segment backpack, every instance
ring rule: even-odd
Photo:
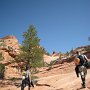
[[[22,74],[22,76],[25,76],[25,78],[29,78],[29,73],[27,71],[23,71]]]
[[[79,58],[76,58],[75,57],[74,62],[76,66],[80,64],[80,59]]]
[[[78,57],[80,60],[80,65],[85,65],[87,61],[86,62],[85,55],[79,55]]]
[[[90,68],[90,61],[87,61],[85,64],[85,65],[89,70]]]

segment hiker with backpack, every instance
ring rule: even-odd
[[[25,85],[28,85],[28,90],[30,90],[31,84],[34,88],[34,85],[31,79],[31,74],[30,69],[27,65],[26,67],[26,69],[27,70],[23,71],[22,79],[21,90],[25,90],[23,89],[27,86]]]
[[[75,70],[77,77],[79,77],[79,73],[81,75],[82,85],[85,89],[86,86],[85,83],[86,85],[85,80],[86,82],[85,78],[87,73],[87,67],[88,57],[87,59],[86,55],[80,54],[80,52],[78,51],[76,52],[75,65],[76,65]]]

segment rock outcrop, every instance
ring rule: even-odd
[[[20,45],[18,42],[17,38],[14,36],[10,35],[3,38],[0,38],[0,53],[2,53],[2,56],[5,58],[1,61],[0,62],[0,63],[5,64],[5,78],[12,77],[12,76],[15,77],[13,76],[17,77],[18,75],[18,71],[19,73],[17,66],[17,64],[16,63],[12,63],[12,62],[16,56],[18,54],[19,54],[20,49],[19,51]]]

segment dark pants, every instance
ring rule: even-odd
[[[22,79],[21,90],[25,90],[23,89],[27,86],[25,85],[28,85],[28,90],[30,90],[31,85],[33,88],[34,86],[34,85],[32,81],[31,81],[27,78],[26,77],[23,81]]]
[[[30,80],[27,78],[26,77],[23,81],[22,79],[21,90],[25,90],[23,89],[27,86],[25,85],[28,85],[28,90],[30,90]]]
[[[78,64],[75,68],[75,71],[78,78],[79,76],[79,68]]]

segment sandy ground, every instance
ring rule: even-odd
[[[88,69],[88,73],[86,79],[86,88],[83,89],[81,86],[81,81],[80,77],[78,78],[77,78],[75,73],[72,69],[70,72],[63,71],[67,73],[59,73],[60,69],[57,68],[55,70],[57,69],[57,75],[54,70],[46,72],[43,70],[44,71],[39,74],[38,73],[39,77],[41,73],[41,77],[40,77],[36,80],[38,81],[34,88],[32,86],[30,90],[90,90],[90,69]],[[0,81],[1,82],[0,86],[0,90],[21,90],[20,86],[19,88],[18,85],[19,83],[20,85],[21,81],[14,82],[14,83],[7,81]],[[25,89],[26,90],[28,90],[27,86]],[[51,73],[52,71],[52,75]]]

